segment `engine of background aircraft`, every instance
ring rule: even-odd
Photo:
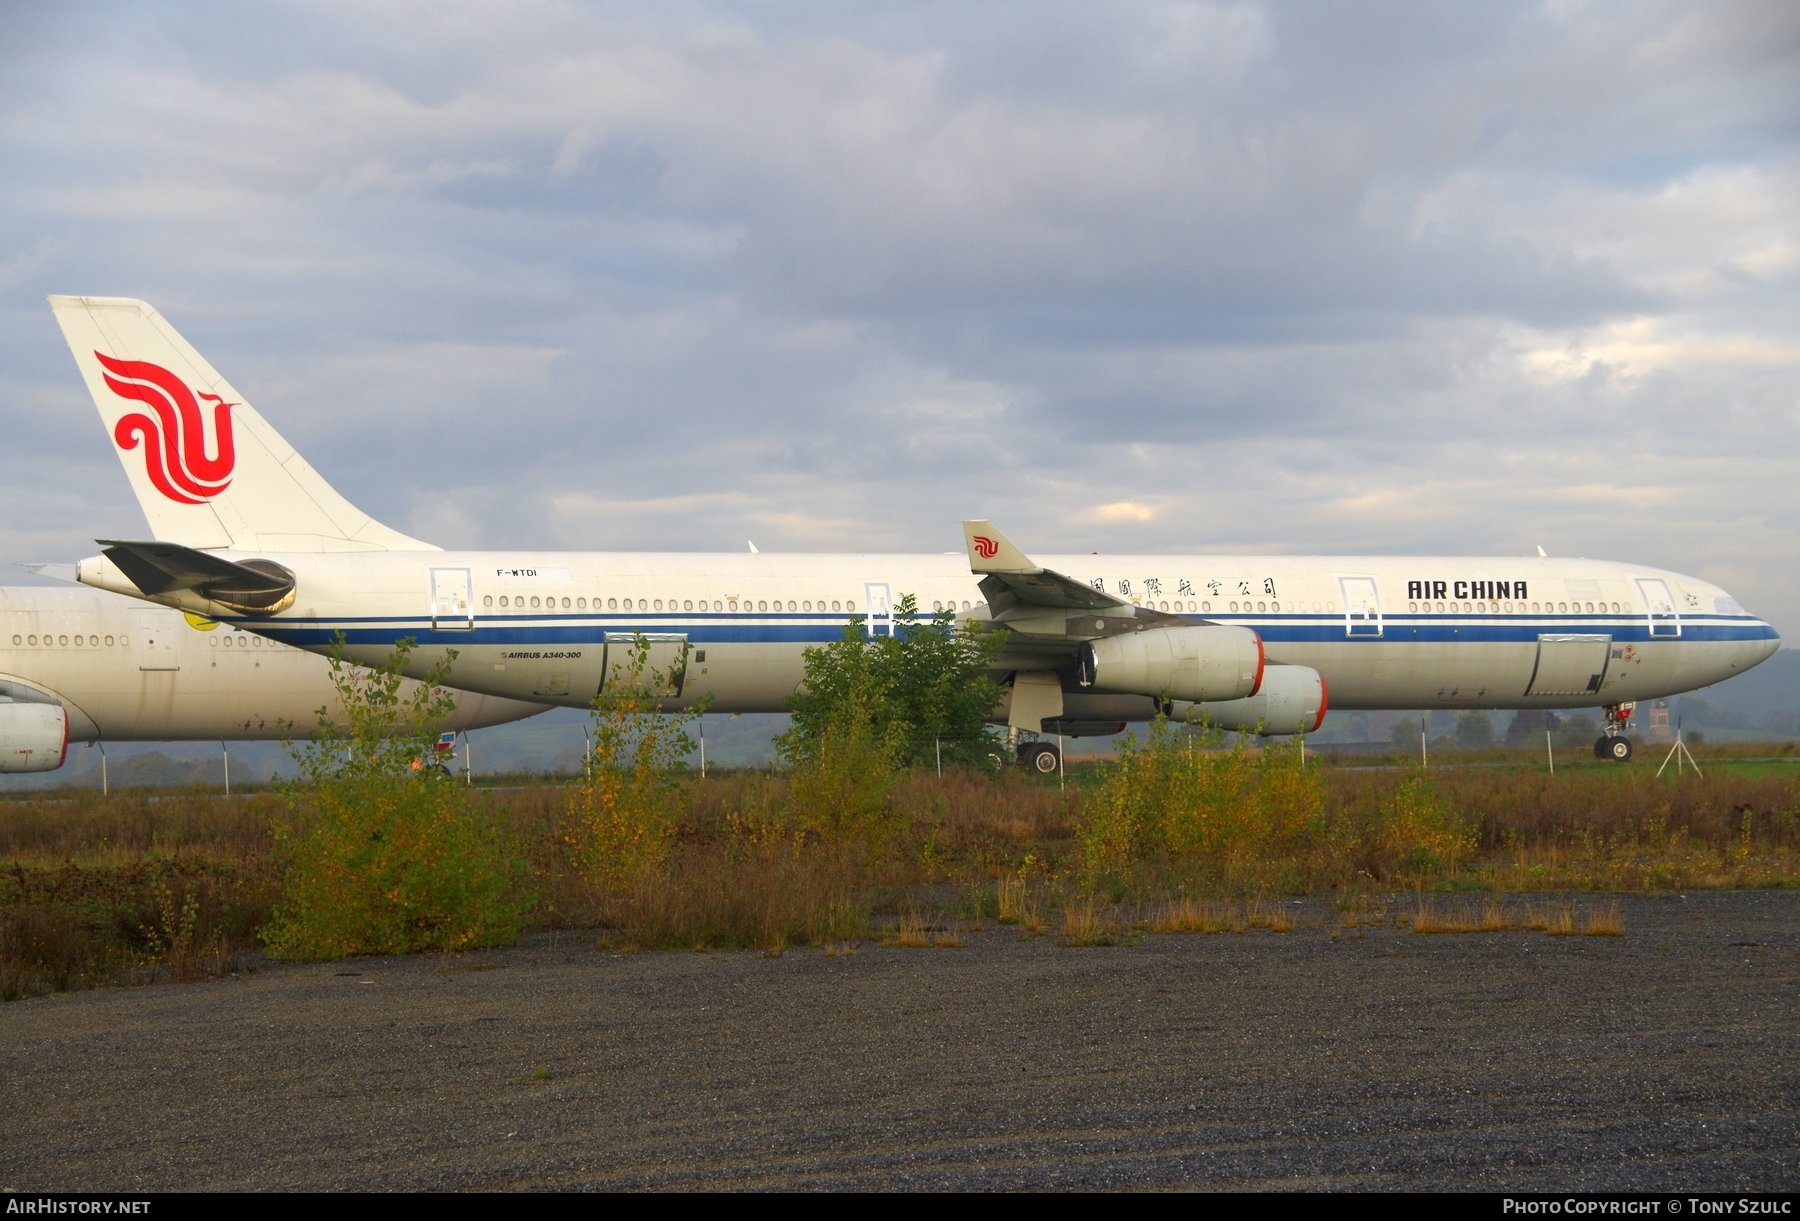
[[[0,704],[0,773],[19,773],[51,771],[60,767],[65,759],[68,741],[68,720],[64,708],[59,704],[7,702]]]
[[[1145,695],[1157,698],[1197,702],[1232,701],[1255,695],[1263,679],[1264,653],[1260,636],[1248,628],[1213,625],[1157,628],[1084,643],[1081,650],[1078,674],[1082,687],[1098,691]]]

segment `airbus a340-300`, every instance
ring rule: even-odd
[[[1008,694],[995,718],[1029,735],[1105,733],[1166,707],[1229,727],[1289,733],[1315,729],[1328,709],[1494,709],[1602,707],[1607,725],[1595,753],[1625,759],[1631,747],[1622,733],[1635,703],[1729,679],[1775,652],[1778,635],[1713,583],[1643,565],[1545,557],[1027,556],[987,521],[964,522],[964,555],[823,555],[444,551],[383,526],[342,498],[155,310],[139,300],[52,296],[52,306],[150,524],[153,540],[102,540],[104,553],[79,564],[82,582],[207,615],[305,649],[326,650],[341,636],[352,659],[379,664],[403,636],[415,638],[418,674],[456,650],[448,681],[467,690],[545,703],[587,706],[640,633],[672,674],[670,698],[723,712],[780,710],[803,680],[803,650],[835,638],[859,615],[872,635],[892,631],[899,598],[1011,630],[997,668]],[[1050,744],[1028,740],[1021,757],[1045,771],[1058,765]]]

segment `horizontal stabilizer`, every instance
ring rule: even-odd
[[[295,586],[294,573],[270,560],[231,561],[210,553],[170,543],[135,541],[99,540],[105,555],[142,593],[153,598],[191,590],[227,606],[253,613],[272,613],[291,601]]]

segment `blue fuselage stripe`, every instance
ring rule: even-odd
[[[416,617],[349,617],[330,620],[233,618],[225,621],[298,647],[330,645],[340,635],[350,644],[388,644],[407,636],[420,644],[536,646],[597,644],[610,634],[639,632],[684,635],[692,644],[824,644],[843,636],[844,616],[742,614],[671,615],[548,616],[480,617],[472,631],[433,629],[429,620]],[[1344,643],[1536,643],[1540,636],[1560,634],[1606,635],[1619,642],[1690,641],[1741,642],[1777,640],[1774,629],[1760,620],[1712,617],[1682,619],[1679,624],[1604,616],[1390,615],[1379,621],[1347,625],[1343,617],[1212,615],[1192,621],[1253,628],[1269,645]]]

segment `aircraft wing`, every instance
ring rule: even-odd
[[[1131,602],[1034,563],[989,521],[964,521],[965,543],[972,573],[981,576],[980,587],[997,617],[1016,606],[1090,612],[1136,613]]]

